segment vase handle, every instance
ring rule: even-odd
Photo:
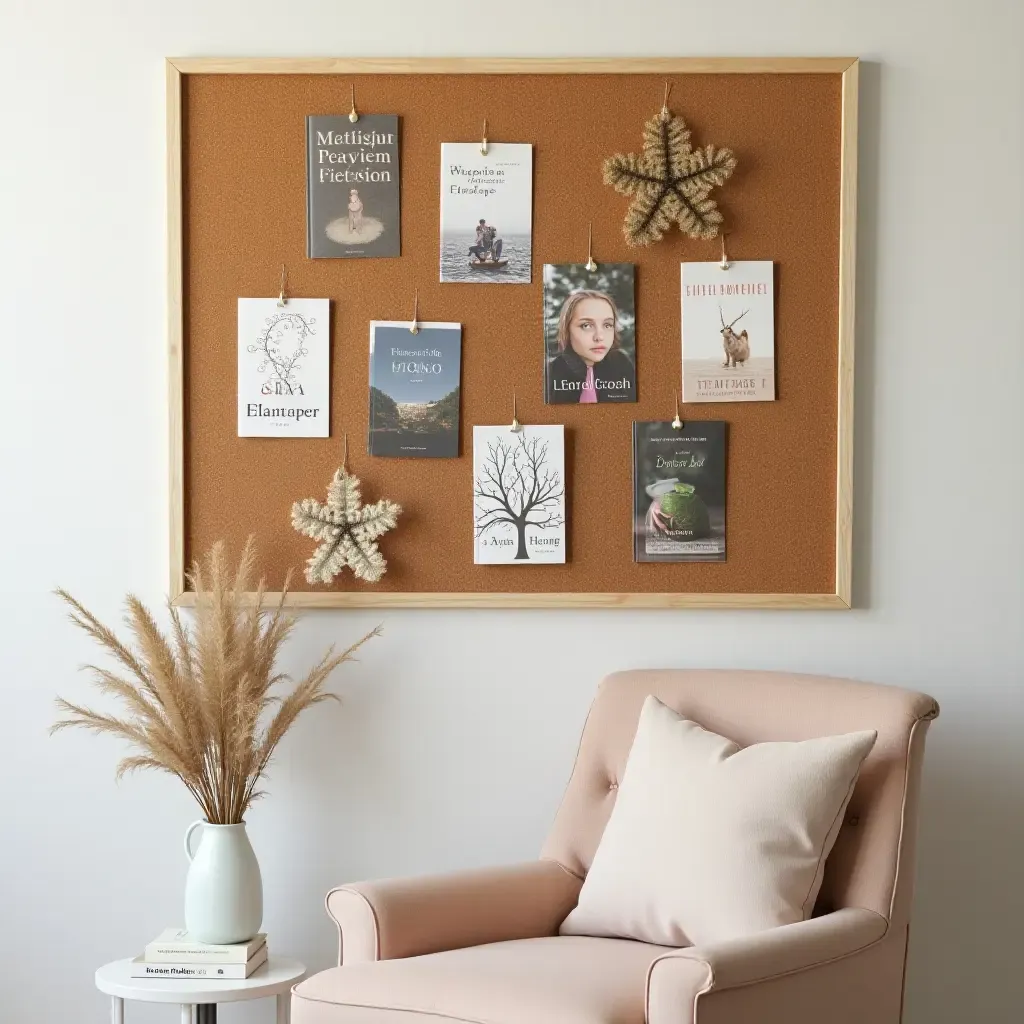
[[[201,819],[193,822],[186,831],[184,838],[184,847],[188,860],[191,862],[194,856],[190,848],[190,839],[196,828],[206,823]]]

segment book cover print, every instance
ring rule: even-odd
[[[330,299],[290,299],[282,307],[275,298],[238,298],[238,368],[237,393],[239,437],[328,437],[330,432],[329,394],[330,390]]]
[[[356,123],[350,122],[347,115],[311,115],[306,118],[307,136],[307,254],[313,258],[391,257],[400,255],[400,189],[398,115],[361,115]]]
[[[474,563],[524,565],[562,563],[566,562],[565,509],[564,428],[560,425],[526,426],[515,432],[507,424],[500,426],[473,426],[474,499]]]
[[[732,263],[726,271],[717,263],[682,263],[681,268],[683,402],[716,402],[769,401],[775,399],[775,357],[773,263],[769,261],[740,261]]]
[[[595,271],[588,271],[585,264],[545,264],[543,270],[545,353],[545,401],[549,404],[594,404],[608,402],[636,402],[635,267],[629,263],[599,264]]]
[[[511,284],[528,284],[531,280],[532,241],[532,146],[528,144],[490,143],[486,157],[480,153],[480,142],[468,143],[443,143],[441,149],[441,203],[440,280],[444,282]]]
[[[461,323],[421,323],[417,334],[411,333],[409,322],[372,321],[370,328],[370,397],[368,451],[373,456],[421,458],[426,457],[457,457],[459,445],[461,347]]]
[[[676,430],[669,421],[638,421],[633,424],[634,456],[634,559],[639,562],[689,562],[726,561],[725,508],[726,475],[725,470],[726,424],[722,421],[696,421]]]

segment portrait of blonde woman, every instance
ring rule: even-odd
[[[633,264],[606,264],[591,272],[582,264],[544,265],[545,296],[546,400],[548,404],[593,404],[636,401],[634,282]]]

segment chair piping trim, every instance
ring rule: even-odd
[[[342,956],[343,952],[343,942],[341,924],[337,917],[331,914],[329,904],[331,896],[337,893],[345,893],[357,896],[368,908],[373,925],[374,933],[374,952],[376,961],[381,961],[381,932],[379,920],[375,909],[372,903],[364,894],[354,887],[342,885],[330,890],[325,900],[329,915],[333,917],[339,930],[339,966],[343,966]]]
[[[716,991],[731,991],[798,974],[834,963],[862,953],[885,940],[889,931],[889,923],[884,916],[878,914],[874,911],[866,910],[883,921],[884,931],[880,936],[861,946],[829,958],[788,970],[745,981]],[[714,968],[708,961],[697,957],[679,957],[674,953],[660,955],[649,965],[645,987],[645,1014],[649,1019],[650,1005],[650,987],[654,968],[661,962],[676,959],[682,959],[704,964],[708,972],[708,979],[704,986],[695,994],[692,1020],[695,1022],[700,997],[714,991]]]

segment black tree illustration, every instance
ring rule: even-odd
[[[564,522],[562,511],[563,486],[560,474],[547,465],[548,444],[537,438],[527,439],[525,433],[519,433],[513,442],[501,438],[487,445],[487,457],[475,484],[476,512],[476,536],[481,536],[498,524],[510,524],[517,529],[518,544],[515,560],[529,560],[526,540],[526,529],[528,525],[543,530],[556,528]]]

